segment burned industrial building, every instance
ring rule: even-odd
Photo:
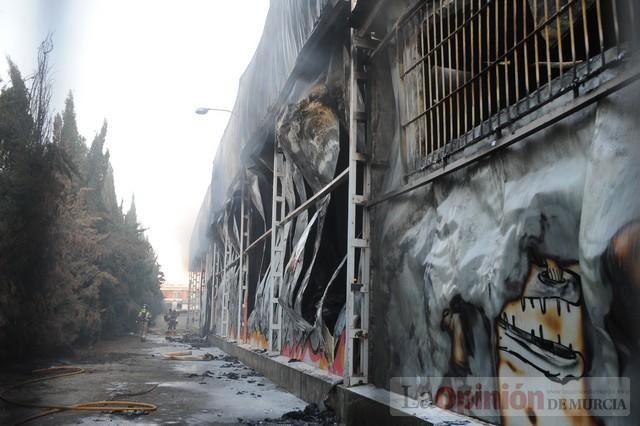
[[[273,0],[259,47],[240,82],[237,101],[214,160],[212,179],[191,237],[189,321],[204,335],[210,334],[221,342],[302,362],[340,380],[347,391],[394,394],[393,378],[441,378],[440,383],[480,377],[496,388],[514,378],[534,378],[552,392],[592,398],[588,378],[630,379],[630,391],[640,391],[637,324],[640,197],[639,95],[635,25],[640,7],[635,0],[350,0]],[[498,406],[492,411],[447,406],[432,393],[432,407],[416,415],[428,420],[451,412],[500,424],[581,424],[634,425],[640,422],[637,412],[625,416],[571,409],[544,420],[535,408]],[[347,418],[351,407],[337,407]]]

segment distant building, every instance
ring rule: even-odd
[[[188,287],[181,285],[168,284],[162,286],[161,290],[163,294],[165,305],[167,309],[172,309],[182,311],[188,309]]]

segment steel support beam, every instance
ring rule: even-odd
[[[188,331],[198,327],[200,323],[201,284],[202,268],[202,260],[200,264],[200,272],[189,271],[188,301],[187,320],[186,325]]]
[[[211,320],[208,332],[210,333],[217,334],[215,328],[215,302],[216,290],[218,286],[218,280],[217,276],[218,268],[218,249],[217,244],[211,242],[211,270],[212,288],[210,304],[209,308],[210,310],[210,316]]]
[[[204,318],[205,296],[206,287],[205,282],[206,261],[206,257],[201,259],[201,263],[200,272],[197,277],[199,290],[198,309],[198,318],[197,329],[201,334],[202,330],[202,326],[204,322]]]
[[[283,220],[279,222],[279,226],[282,226],[291,221],[305,211],[313,207],[318,200],[331,193],[347,180],[349,172],[348,168],[342,172],[332,181],[297,208],[285,216]],[[268,229],[265,233],[252,242],[243,250],[243,254],[246,254],[257,247],[257,246],[271,235],[273,229]],[[239,262],[239,256],[230,263],[232,264]]]
[[[228,227],[226,225],[223,233],[224,247],[224,254],[223,269],[221,277],[222,282],[221,321],[221,335],[224,337],[228,337],[229,333],[229,278],[228,265],[231,261],[232,255],[230,239],[228,233]]]
[[[317,201],[331,193],[344,182],[347,181],[349,173],[349,167],[341,172],[338,176],[318,192],[311,197],[302,204],[288,214],[282,220],[278,226],[282,226],[291,221],[301,214],[303,212],[314,206]]]
[[[284,273],[285,256],[287,239],[285,233],[285,228],[279,226],[286,214],[285,185],[285,160],[284,153],[276,140],[274,150],[273,198],[272,205],[272,219],[271,266],[270,270],[271,278],[271,284],[269,290],[269,331],[268,340],[270,352],[280,353],[282,346],[282,321],[283,315],[282,308],[279,303],[280,294]]]
[[[248,254],[244,249],[249,245],[250,237],[250,201],[246,183],[246,171],[243,171],[241,179],[241,213],[239,263],[238,286],[237,336],[238,341],[247,341],[246,333],[247,329],[248,309],[248,287],[249,269]]]
[[[192,301],[191,299],[193,283],[192,277],[192,273],[193,272],[189,271],[188,276],[188,280],[187,303],[187,310],[186,325],[186,329],[189,330],[190,329],[190,325],[192,314]]]
[[[369,83],[367,69],[364,60],[368,48],[357,43],[358,38],[356,30],[351,29],[351,43],[349,91],[350,95],[349,113],[350,117],[349,134],[349,171],[347,257],[346,308],[346,352],[344,376],[344,383],[348,386],[368,383],[368,351],[370,264],[370,218],[366,202],[371,196],[371,150],[369,144]],[[356,0],[352,0],[353,7]]]

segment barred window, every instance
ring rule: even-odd
[[[500,129],[579,85],[622,58],[629,47],[626,35],[631,28],[636,12],[633,0],[428,0],[415,11],[398,31],[399,58],[403,89],[402,128],[409,173],[421,170],[453,152]]]

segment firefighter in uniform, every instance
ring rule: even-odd
[[[138,315],[138,321],[140,329],[140,336],[141,342],[145,340],[151,315],[146,304],[143,305]]]

